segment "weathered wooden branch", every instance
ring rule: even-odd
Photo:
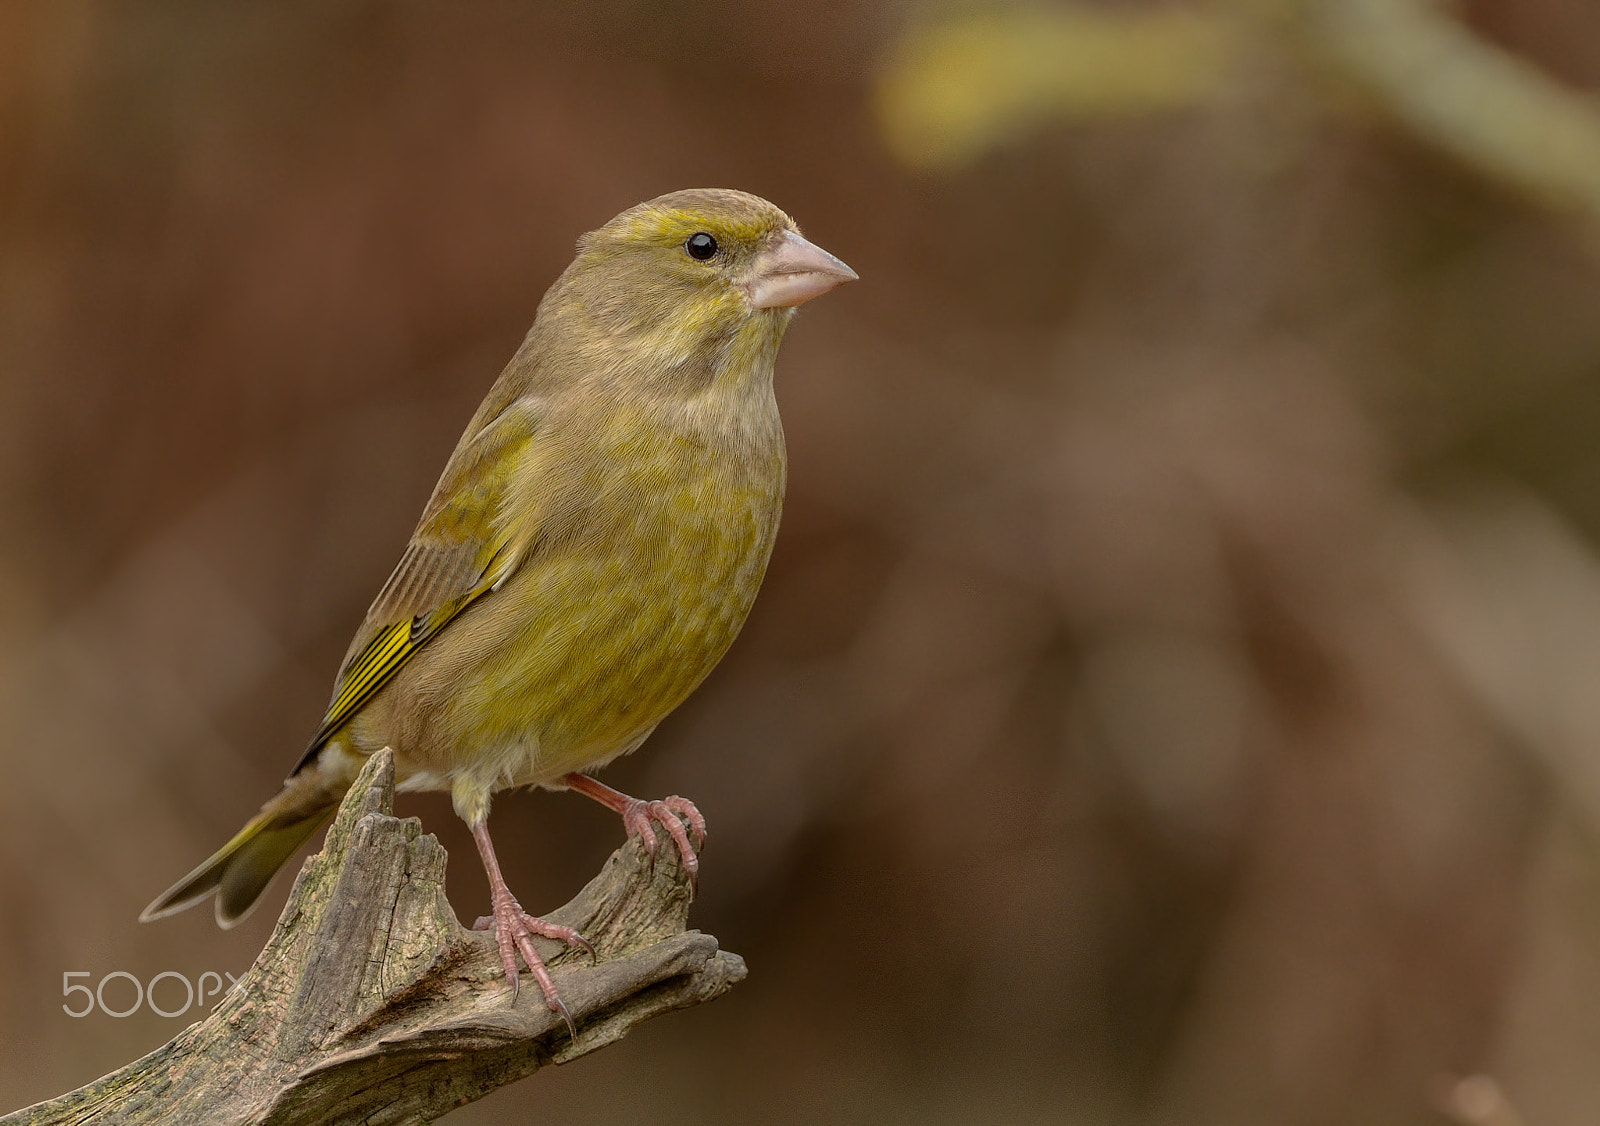
[[[306,861],[273,935],[247,975],[207,1017],[143,1058],[75,1091],[0,1118],[0,1126],[70,1123],[253,1124],[424,1123],[551,1063],[565,1062],[614,1042],[642,1020],[717,997],[746,975],[743,961],[708,936],[686,929],[689,889],[672,849],[662,849],[654,866],[636,840],[630,840],[577,897],[550,918],[579,928],[593,944],[599,960],[539,940],[579,1031],[575,1041],[535,988],[525,988],[513,1003],[489,936],[462,928],[443,892],[446,852],[415,820],[393,817],[394,768],[388,751],[374,755],[340,809],[321,853]]]

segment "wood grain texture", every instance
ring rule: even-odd
[[[636,840],[630,840],[576,898],[549,918],[578,927],[594,945],[599,963],[549,942],[539,943],[579,1029],[575,1042],[533,988],[512,1001],[488,935],[463,929],[444,896],[446,852],[416,819],[393,817],[394,762],[387,750],[374,754],[344,801],[321,852],[306,861],[272,937],[247,975],[211,1013],[156,1051],[80,1089],[0,1118],[0,1126],[82,1123],[253,1124],[424,1123],[551,1063],[562,1063],[607,1046],[644,1019],[716,998],[746,975],[744,962],[707,935],[686,929],[690,891],[670,848],[653,865]]]

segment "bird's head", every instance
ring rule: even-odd
[[[690,189],[665,195],[629,209],[579,240],[578,254],[559,289],[583,310],[585,320],[600,331],[613,347],[622,347],[655,364],[680,367],[691,360],[742,351],[740,344],[773,352],[795,307],[858,276],[842,261],[803,238],[793,220],[773,204],[748,193],[723,189]]]

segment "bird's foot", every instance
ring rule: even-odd
[[[693,895],[697,891],[699,864],[697,852],[703,848],[706,837],[706,821],[693,802],[678,796],[652,801],[635,799],[585,774],[571,773],[560,780],[567,788],[583,794],[621,815],[627,835],[639,837],[653,865],[659,839],[651,822],[659,824],[674,840]],[[689,840],[691,831],[695,841]]]
[[[513,896],[506,892],[493,897],[493,915],[479,918],[472,928],[480,931],[493,930],[506,979],[511,986],[513,1003],[518,995],[520,983],[517,961],[518,952],[540,987],[546,1006],[562,1017],[572,1037],[576,1038],[575,1024],[532,940],[535,935],[580,947],[595,961],[594,949],[576,929],[528,915]]]
[[[697,890],[699,867],[698,850],[703,848],[706,835],[706,821],[693,802],[678,796],[670,796],[664,799],[648,801],[630,798],[620,811],[626,833],[630,836],[638,836],[653,862],[659,841],[651,822],[661,825],[676,845],[683,868],[688,877],[692,894]],[[695,837],[690,841],[690,831]]]

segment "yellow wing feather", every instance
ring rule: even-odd
[[[494,591],[520,562],[501,519],[501,498],[534,439],[539,404],[529,400],[516,400],[480,428],[477,419],[447,465],[399,564],[375,599],[353,641],[336,682],[333,696],[317,733],[293,773],[308,765],[332,736],[423,647],[474,601]]]

